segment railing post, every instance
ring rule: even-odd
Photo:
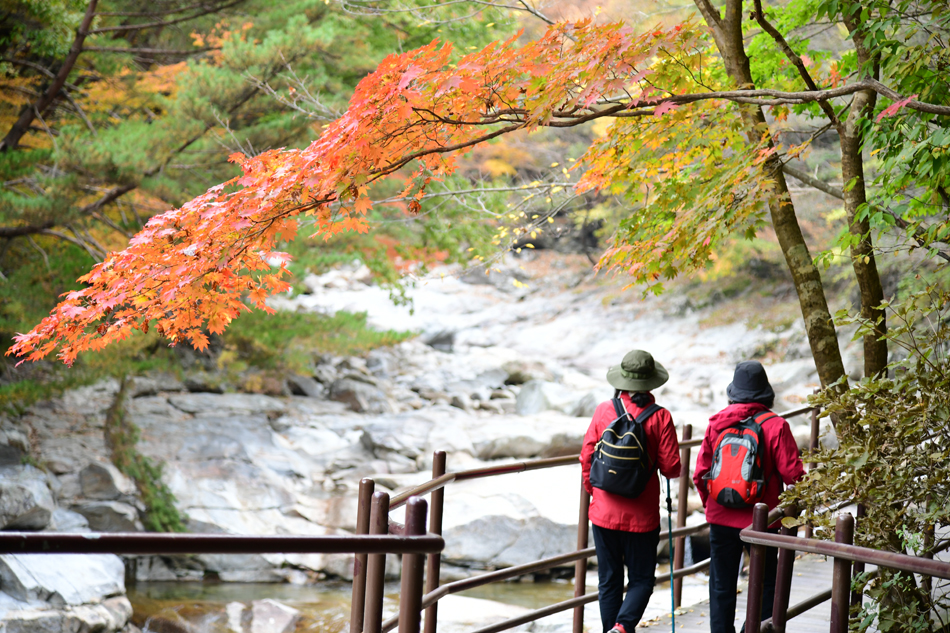
[[[811,420],[809,449],[812,454],[818,449],[819,443],[819,426],[818,409],[816,408],[811,411]],[[812,527],[811,522],[807,522],[805,527],[804,538],[808,539],[812,538]],[[817,467],[817,462],[808,462],[808,470],[810,471]]]
[[[679,491],[678,496],[676,524],[678,528],[685,528],[688,508],[687,502],[688,498],[690,478],[690,455],[691,451],[690,447],[681,448],[681,458],[682,469],[679,481]],[[683,568],[685,556],[685,536],[676,537],[673,555],[673,570],[677,571]],[[675,607],[680,607],[682,603],[682,596],[683,578],[677,578],[673,581],[674,603]],[[692,424],[684,424],[681,441],[686,442],[692,438]]]
[[[360,633],[363,628],[363,619],[365,606],[366,586],[366,574],[367,554],[356,554],[354,563],[350,625],[349,633]],[[372,478],[365,478],[360,481],[359,487],[356,529],[356,534],[369,534],[371,506],[375,483]]]
[[[778,558],[776,574],[776,583],[772,615],[772,624],[774,633],[785,633],[786,629],[787,617],[795,556],[795,550],[780,548],[778,552]],[[781,535],[797,536],[798,527],[788,528],[783,525],[781,529]],[[785,517],[795,517],[798,513],[794,508],[786,508]]]
[[[860,608],[863,603],[863,592],[852,590],[850,598],[850,606]],[[865,563],[861,562],[854,562],[852,565],[852,578],[865,572]],[[866,507],[862,504],[858,503],[856,510],[856,519],[859,520],[863,518],[866,514]]]
[[[421,608],[423,592],[424,555],[420,554],[403,554],[402,558],[400,599],[399,610],[399,633],[419,633],[421,620]],[[422,497],[413,497],[407,502],[405,536],[420,536],[426,533],[427,502]]]
[[[832,604],[830,620],[830,633],[844,633],[848,631],[850,604],[851,570],[851,561],[841,558],[835,558],[833,565],[832,598]],[[854,518],[848,513],[837,516],[835,532],[835,542],[849,545],[853,544],[854,526]]]
[[[750,566],[748,581],[746,618],[745,631],[751,633],[757,633],[760,629],[765,569],[765,545],[751,545]],[[754,506],[753,515],[752,530],[758,532],[766,532],[768,525],[768,506],[763,503],[759,503]]]
[[[444,502],[444,487],[430,493],[431,507],[429,532],[436,534],[441,534]],[[440,583],[440,575],[441,553],[428,554],[426,576],[426,594],[437,589]],[[425,609],[424,633],[436,633],[438,602]],[[436,451],[433,455],[432,478],[435,479],[445,474],[446,470],[446,451]]]
[[[580,490],[579,513],[577,539],[577,551],[587,549],[588,543],[590,494],[585,489],[582,480]],[[574,597],[584,596],[586,592],[586,579],[588,564],[587,558],[575,561]],[[574,608],[573,621],[573,633],[583,633],[584,627],[584,604]]]
[[[367,561],[366,593],[363,626],[363,633],[381,633],[382,619],[386,554],[370,554]],[[388,493],[379,491],[372,494],[372,505],[370,523],[370,534],[388,534],[389,508],[390,497]]]

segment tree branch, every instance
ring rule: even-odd
[[[795,53],[785,38],[767,19],[764,12],[761,0],[754,0],[754,8],[753,17],[763,29],[767,33],[772,37],[792,64],[797,68],[799,74],[810,91],[818,91],[819,89],[807,69],[801,57]],[[833,124],[838,125],[839,121],[831,105],[825,101],[820,101],[819,106]]]
[[[163,27],[184,22],[221,10],[232,7],[245,1],[246,0],[232,0],[221,4],[208,6],[204,5],[205,9],[196,13],[171,20],[139,24],[124,25],[109,27],[101,27],[90,32],[90,34],[97,34],[109,32],[114,32],[135,31],[150,28]]]
[[[83,44],[86,38],[90,33],[89,29],[93,20],[98,0],[90,0],[86,13],[67,56],[52,83],[39,101],[24,108],[20,116],[0,143],[0,152],[5,152],[16,148],[20,140],[29,128],[37,114],[42,115],[57,98],[82,51]]]
[[[801,170],[786,165],[782,168],[785,173],[810,186],[840,200],[844,201],[844,192],[837,188]],[[918,227],[912,227],[912,237],[922,248],[926,248],[944,260],[950,262],[950,256],[932,245],[927,245],[925,232]],[[911,228],[910,224],[891,210],[878,207],[871,207],[876,211],[880,211],[892,217],[900,228],[905,229]]]
[[[103,47],[90,46],[83,49],[84,52],[97,52],[120,53],[125,53],[145,55],[165,55],[186,56],[203,52],[222,49],[221,47],[213,46],[191,49],[176,50],[166,49],[144,48]]]

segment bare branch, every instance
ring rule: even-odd
[[[189,21],[199,17],[231,7],[246,1],[244,0],[231,0],[230,2],[214,5],[204,5],[202,10],[187,16],[170,20],[139,24],[123,25],[108,27],[103,27],[90,31],[90,34],[97,34],[109,32],[123,32],[162,27]]]
[[[143,12],[99,12],[95,15],[101,16],[116,17],[158,17],[192,10],[198,8],[206,8],[212,6],[204,2],[199,2],[193,4],[173,9],[168,9],[163,11]]]
[[[84,52],[95,52],[126,53],[144,55],[159,55],[182,56],[187,56],[209,51],[222,49],[218,46],[213,46],[190,49],[176,50],[172,49],[140,48],[104,47],[90,46],[83,49]]]
[[[805,66],[801,56],[797,55],[783,36],[767,19],[764,12],[761,0],[754,0],[754,8],[753,17],[758,23],[774,40],[790,62],[796,67],[800,76],[810,91],[820,90]],[[827,101],[822,101],[818,104],[830,121],[837,125],[839,122],[834,110]]]
[[[839,200],[844,200],[844,192],[837,188],[805,172],[783,164],[783,171],[794,178]],[[950,256],[931,244],[927,244],[925,232],[919,227],[912,227],[912,234],[913,239],[923,248],[929,249],[938,257],[950,262]],[[891,216],[899,227],[906,230],[912,226],[907,221],[889,209],[878,207],[871,207],[876,211],[880,211]]]

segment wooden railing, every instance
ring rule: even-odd
[[[576,551],[522,565],[480,575],[440,586],[441,553],[429,553],[426,569],[426,592],[421,601],[425,614],[424,633],[437,633],[438,600],[449,594],[553,568],[574,562],[574,597],[477,630],[471,633],[494,633],[564,611],[574,609],[573,633],[583,633],[584,606],[598,599],[597,593],[586,593],[587,560],[596,554],[588,545],[589,508],[590,496],[579,482],[580,492]],[[375,491],[375,482],[368,477],[360,481],[357,529],[360,534],[402,533],[403,527],[389,520],[389,513],[404,504],[410,498],[430,494],[432,510],[428,529],[431,534],[441,534],[445,487],[454,482],[577,464],[579,455],[524,461],[451,473],[446,471],[446,453],[438,450],[433,457],[432,479],[391,498],[388,493]],[[361,554],[355,562],[352,593],[350,633],[387,633],[398,626],[408,605],[400,604],[399,614],[385,621],[381,618],[385,563],[385,554]],[[709,523],[686,527],[688,491],[691,479],[690,458],[691,450],[702,443],[702,438],[692,439],[692,426],[686,424],[680,442],[682,470],[680,477],[676,529],[660,531],[661,541],[671,535],[676,539],[672,558],[675,606],[681,606],[683,577],[707,570],[708,560],[684,568],[685,536],[708,532]],[[812,413],[811,446],[817,446],[818,438],[817,410],[809,405],[780,414],[785,419],[808,413]],[[671,575],[656,577],[657,584],[669,580]]]
[[[852,564],[869,564],[931,577],[950,579],[950,563],[927,558],[877,550],[853,545],[855,519],[849,512],[837,516],[834,542],[798,537],[794,534],[797,528],[782,528],[779,534],[769,533],[766,528],[776,517],[769,514],[767,506],[759,503],[754,509],[752,526],[740,532],[741,539],[751,545],[748,597],[745,630],[763,633],[784,633],[789,620],[831,599],[830,633],[847,633],[851,607],[860,604],[863,598],[860,593],[852,592]],[[825,555],[834,559],[831,589],[815,595],[792,607],[788,605],[796,551]],[[779,549],[772,617],[761,621],[766,546]]]

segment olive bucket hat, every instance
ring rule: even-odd
[[[607,373],[607,380],[610,385],[619,390],[638,392],[653,390],[667,382],[669,378],[668,372],[660,363],[655,361],[651,354],[642,350],[634,350],[627,353],[622,360],[621,364],[610,368]]]

